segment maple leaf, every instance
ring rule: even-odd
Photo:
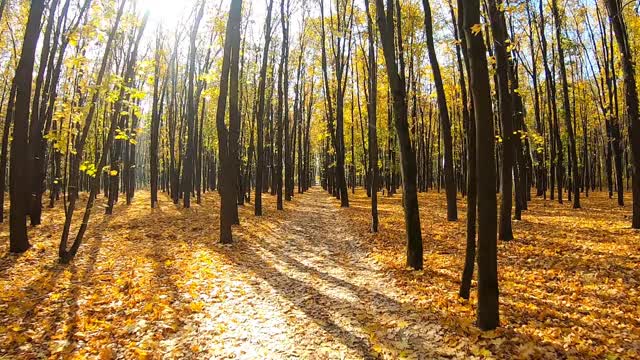
[[[482,24],[475,24],[470,27],[472,28],[470,28],[473,35],[476,36],[482,32]]]

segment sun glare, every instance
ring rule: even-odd
[[[161,25],[166,28],[173,28],[176,26],[187,17],[192,9],[195,0],[138,0],[138,6],[143,11],[149,11],[149,19],[152,25]]]

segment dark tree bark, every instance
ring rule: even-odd
[[[629,141],[631,145],[632,168],[633,186],[632,184],[633,198],[633,204],[632,227],[635,229],[640,229],[640,124],[639,103],[635,75],[635,68],[629,42],[629,38],[625,21],[621,10],[621,6],[618,0],[607,0],[606,4],[621,54],[622,66],[624,75],[626,107],[629,121]]]
[[[314,103],[314,87],[315,83],[312,77],[308,96],[309,98],[308,104],[307,106],[305,136],[305,151],[304,159],[305,157],[304,180],[304,188],[306,192],[311,186],[311,173],[310,175],[311,167],[311,148],[310,131],[312,114],[312,110]]]
[[[160,112],[159,108],[160,96],[159,92],[160,74],[161,48],[161,39],[159,34],[156,39],[156,47],[154,73],[153,98],[150,143],[150,169],[151,203],[151,208],[156,208],[158,204],[158,199],[157,195],[158,189],[158,149],[160,120]]]
[[[464,269],[463,270],[459,292],[460,298],[469,299],[476,255],[476,237],[477,203],[476,142],[476,127],[473,100],[465,97],[468,103],[467,130],[466,136],[468,149],[467,154],[467,226]],[[464,34],[464,0],[458,0],[458,14],[457,23],[454,24],[456,31],[456,38],[460,33],[460,49],[463,55],[465,68],[469,77],[471,72],[466,38]],[[469,85],[469,94],[472,94],[472,90]],[[459,75],[463,76],[462,70]],[[464,86],[462,89],[466,92]],[[453,18],[453,9],[451,9],[452,13]]]
[[[620,117],[619,113],[617,81],[615,70],[616,63],[615,59],[613,27],[611,23],[609,29],[609,60],[605,65],[605,69],[610,69],[607,81],[609,88],[609,96],[612,107],[610,110],[610,126],[611,142],[610,147],[613,151],[616,173],[616,187],[618,206],[624,206],[624,191],[623,176],[624,172],[623,157],[623,143],[621,134],[619,121]],[[608,47],[604,45],[605,50]]]
[[[29,126],[29,154],[30,178],[29,211],[30,221],[32,226],[40,225],[41,221],[42,205],[42,195],[44,188],[44,177],[40,178],[40,170],[43,166],[43,159],[38,156],[43,138],[42,130],[44,126],[42,117],[40,115],[40,103],[45,74],[45,70],[51,72],[47,65],[51,50],[51,40],[56,12],[59,0],[53,0],[50,5],[48,10],[49,14],[43,40],[37,76],[35,80],[35,90],[33,95]],[[67,0],[61,14],[58,14],[58,28],[60,25],[60,21],[65,18],[70,2],[71,1]]]
[[[240,0],[238,4],[234,4],[240,7],[240,10],[230,11],[230,15],[233,15],[234,25],[232,33],[231,52],[229,100],[229,165],[232,174],[235,174],[230,181],[229,192],[230,190],[228,207],[233,225],[239,225],[238,201],[241,181],[240,176],[240,143],[241,121],[239,90],[239,67],[241,60],[240,50],[241,44],[241,13],[242,3]]]
[[[546,90],[547,94],[549,135],[550,151],[549,159],[550,165],[550,199],[554,201],[555,195],[555,185],[557,180],[558,201],[562,204],[562,175],[563,171],[562,162],[563,155],[562,144],[557,126],[558,123],[556,91],[554,77],[550,66],[553,62],[553,56],[549,60],[545,29],[545,18],[543,8],[544,2],[539,1],[539,24],[538,29],[542,55],[542,62],[544,67]]]
[[[530,73],[532,81],[532,85],[534,93],[534,115],[537,133],[544,138],[544,125],[542,121],[540,100],[540,96],[538,72],[538,59],[536,50],[531,51],[531,69]],[[542,152],[535,149],[535,155],[537,163],[536,180],[537,196],[543,196],[546,200],[546,192],[547,188],[546,179],[547,170],[546,172],[545,155],[546,147],[543,146]],[[535,40],[533,22],[534,15],[531,10],[529,1],[525,4],[526,8],[527,17],[529,28],[528,35],[530,48],[535,49]]]
[[[480,23],[480,7],[479,0],[469,0],[465,2],[464,15],[464,27],[468,50],[470,67],[470,78],[476,125],[477,152],[476,152],[478,184],[478,253],[477,257],[478,271],[478,306],[477,311],[478,317],[477,326],[483,330],[491,330],[499,326],[499,299],[497,261],[497,240],[496,236],[497,218],[497,204],[495,192],[496,175],[494,145],[494,137],[493,116],[490,97],[486,96],[491,92],[485,44],[481,35],[474,32],[473,27]]]
[[[126,167],[128,160],[128,151],[127,147],[128,139],[126,135],[126,130],[128,127],[129,118],[132,114],[131,100],[129,92],[124,91],[124,87],[131,88],[134,86],[133,78],[128,75],[128,64],[123,63],[123,67],[121,75],[124,83],[118,84],[123,88],[120,92],[119,101],[123,102],[122,108],[127,110],[120,109],[117,113],[112,113],[112,119],[117,122],[117,129],[124,134],[123,138],[116,137],[114,142],[104,149],[109,153],[109,159],[110,163],[108,177],[108,201],[105,210],[105,214],[111,215],[116,202],[118,201],[120,192],[120,179],[123,178],[123,185],[126,186]],[[127,51],[130,57],[137,56],[136,43],[130,42]],[[135,34],[137,29],[133,29],[130,34]]]
[[[377,128],[377,63],[374,25],[372,19],[370,11],[369,0],[365,0],[367,20],[367,30],[369,35],[368,48],[368,71],[369,89],[367,105],[368,125],[369,176],[370,184],[369,182],[371,197],[371,212],[372,216],[371,231],[375,233],[378,229],[379,222],[378,215],[377,195],[378,191],[378,151]]]
[[[265,93],[268,62],[269,51],[271,39],[271,24],[272,18],[273,0],[270,0],[268,5],[267,14],[264,32],[265,40],[262,57],[262,61],[260,71],[260,78],[258,88],[258,106],[256,122],[257,122],[257,153],[256,176],[255,209],[255,216],[262,216],[262,203],[263,183],[265,167],[264,134],[265,102]]]
[[[283,133],[283,137],[284,155],[282,160],[284,161],[284,173],[282,179],[282,184],[284,187],[284,198],[287,202],[291,200],[289,181],[292,176],[291,172],[292,168],[291,163],[291,138],[289,100],[289,59],[290,47],[289,43],[290,11],[290,0],[286,1],[286,9],[284,5],[285,1],[281,0],[281,23],[283,35],[282,52],[283,69],[282,86],[283,95],[282,100],[281,124]]]
[[[277,133],[275,137],[275,156],[273,185],[276,197],[276,204],[277,210],[283,210],[283,192],[282,188],[283,184],[283,140],[284,132],[283,127],[285,124],[284,114],[289,110],[284,109],[284,97],[289,95],[284,93],[284,82],[288,82],[287,75],[283,74],[285,67],[285,60],[287,49],[287,42],[284,38],[281,45],[281,54],[278,69],[277,98],[276,120],[275,129]],[[280,8],[281,24],[283,34],[283,38],[286,32],[286,21],[284,16],[285,0],[281,0]]]
[[[512,180],[514,147],[513,143],[514,139],[513,130],[513,105],[509,85],[509,62],[506,48],[509,42],[504,14],[499,7],[503,5],[502,1],[489,0],[489,9],[491,25],[494,42],[494,51],[496,60],[497,88],[503,139],[502,143],[501,184],[502,194],[500,212],[498,237],[502,240],[513,240],[513,235],[511,219],[513,196],[513,184]]]
[[[562,44],[562,22],[557,4],[557,0],[552,0],[552,12],[554,17],[556,38],[560,75],[562,83],[564,120],[569,142],[569,154],[571,159],[572,181],[572,186],[574,195],[573,200],[573,208],[580,208],[579,174],[574,129],[573,130],[572,118],[569,94],[569,87],[564,59],[564,50]]]
[[[0,21],[2,20],[4,12],[4,10],[6,6],[7,0],[1,0],[0,3]]]
[[[324,0],[320,1],[321,12],[322,34],[322,64],[325,86],[325,96],[327,100],[328,114],[328,123],[336,158],[335,175],[337,195],[340,198],[342,207],[348,207],[349,205],[347,184],[345,174],[344,117],[344,99],[348,75],[349,58],[351,51],[351,28],[353,20],[353,7],[351,7],[349,18],[346,17],[348,9],[345,2],[344,9],[341,9],[339,0],[336,3],[337,31],[342,34],[335,39],[332,32],[331,42],[334,58],[334,68],[336,77],[335,114],[333,106],[333,98],[330,91],[331,87],[327,72],[327,67],[326,34],[324,18]]]
[[[437,95],[439,115],[440,116],[441,128],[444,145],[444,167],[445,187],[447,199],[447,217],[449,221],[457,221],[456,187],[453,166],[453,144],[451,132],[451,126],[442,77],[440,71],[434,43],[431,10],[428,0],[422,0],[425,16],[425,31],[427,39],[427,47]]]
[[[237,173],[234,169],[235,160],[231,157],[237,149],[237,135],[233,133],[239,129],[238,98],[238,75],[237,71],[239,60],[240,35],[242,0],[231,0],[229,15],[226,30],[220,88],[216,113],[216,124],[218,135],[219,154],[221,165],[220,182],[219,186],[221,198],[220,223],[220,242],[225,243],[231,243],[232,239],[233,207],[237,207],[236,202],[237,197],[235,193],[237,177],[233,175]],[[227,101],[229,95],[229,102],[230,124],[228,129],[225,123],[225,116]],[[231,89],[228,88],[231,81]],[[236,143],[232,142],[235,137]]]
[[[65,57],[65,53],[70,41],[70,37],[75,31],[82,21],[86,21],[84,14],[89,10],[92,0],[86,0],[68,29],[61,26],[66,22],[70,1],[66,1],[58,18],[55,33],[53,37],[54,43],[46,66],[48,70],[45,79],[40,105],[36,135],[30,139],[30,145],[35,147],[36,173],[34,180],[35,203],[39,205],[45,188],[44,183],[46,179],[47,165],[48,142],[43,138],[43,134],[48,133],[54,124],[53,117],[59,82]],[[60,171],[62,153],[54,146],[51,152],[53,169],[50,181],[50,207],[54,207],[54,201],[58,199],[62,181]],[[58,51],[58,41],[60,34],[64,34],[60,45]],[[55,60],[56,51],[58,55]]]
[[[192,29],[190,36],[189,59],[189,64],[187,92],[187,145],[184,160],[182,185],[183,201],[184,208],[189,208],[191,201],[191,195],[193,191],[193,179],[195,162],[196,138],[195,127],[197,108],[196,101],[194,98],[194,85],[196,69],[196,39],[199,27],[204,11],[205,2],[203,0],[199,7]]]
[[[399,72],[394,43],[396,38],[396,30],[394,23],[393,0],[387,0],[387,15],[385,13],[383,0],[376,0],[377,20],[390,86],[393,97],[393,107],[394,123],[398,136],[401,159],[403,194],[403,203],[405,219],[405,227],[407,239],[407,265],[417,270],[423,268],[423,249],[420,224],[419,209],[417,194],[417,173],[416,156],[410,140],[407,106],[406,86],[404,80]],[[400,14],[396,14],[395,22],[400,23]],[[398,34],[397,41],[402,42],[402,35]]]
[[[36,49],[41,29],[41,20],[44,9],[44,0],[32,0],[30,6],[29,14],[25,30],[21,56],[16,71],[14,79],[15,89],[15,100],[13,138],[11,145],[10,162],[10,252],[17,253],[25,252],[30,246],[27,231],[26,217],[29,209],[30,175],[28,149],[29,109]]]
[[[80,246],[87,228],[92,208],[100,185],[99,172],[91,182],[91,190],[81,225],[70,249],[66,249],[77,198],[78,180],[78,169],[81,162],[85,144],[95,113],[99,92],[95,92],[91,99],[90,106],[81,134],[75,143],[76,155],[71,158],[71,168],[69,180],[69,198],[59,250],[59,258],[61,263],[69,263],[75,256]],[[110,126],[101,157],[96,168],[101,171],[107,160],[108,150],[114,141],[117,122],[117,117],[122,109],[124,93],[124,87],[121,87],[119,97],[115,104]],[[96,86],[101,86],[103,80],[115,37],[123,14],[125,2],[122,2],[117,13],[114,25],[110,32],[96,82]],[[135,59],[129,63],[129,68],[125,73],[125,78],[133,78]],[[144,23],[138,35],[137,44],[140,41],[147,18],[145,15]],[[136,50],[133,54],[137,54],[137,45]]]
[[[3,130],[2,145],[0,156],[0,222],[4,222],[4,208],[6,184],[9,142],[11,127],[13,120],[15,105],[15,99],[16,85],[14,80],[10,89]]]

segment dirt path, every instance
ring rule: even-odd
[[[275,211],[275,197],[265,196],[265,216],[254,217],[252,204],[240,208],[242,226],[234,228],[234,244],[221,246],[218,241],[218,196],[207,193],[202,204],[188,209],[173,205],[165,196],[159,209],[148,209],[148,193],[141,192],[131,206],[118,205],[112,217],[97,213],[91,224],[91,230],[76,259],[68,266],[58,264],[56,251],[61,225],[61,208],[45,210],[45,225],[32,230],[35,247],[22,256],[6,255],[0,259],[0,268],[4,274],[0,284],[0,357],[34,358],[167,359],[342,359],[400,358],[431,359],[455,354],[455,349],[446,346],[448,337],[431,313],[416,311],[416,300],[395,287],[393,281],[367,253],[368,248],[347,219],[348,213],[332,198],[318,188],[285,203],[286,211]]]
[[[281,221],[263,221],[242,228],[235,245],[223,249],[231,261],[214,276],[220,283],[215,287],[224,293],[224,301],[208,303],[197,329],[185,328],[195,336],[215,341],[201,344],[202,349],[214,357],[259,358],[435,358],[448,353],[441,349],[442,329],[427,318],[412,311],[411,299],[406,297],[366,254],[364,248],[348,226],[334,200],[318,189],[298,197]],[[183,340],[193,337],[178,333],[177,337]]]
[[[381,232],[374,236],[367,233],[369,200],[361,189],[351,200],[351,209],[339,209],[339,202],[318,188],[285,203],[286,211],[275,211],[275,197],[264,196],[264,217],[254,217],[252,205],[240,207],[241,226],[234,228],[234,244],[225,247],[218,243],[219,199],[216,193],[203,194],[203,203],[186,210],[163,194],[158,209],[149,209],[149,192],[140,191],[131,205],[118,204],[110,217],[99,210],[105,200],[100,197],[85,240],[75,260],[69,265],[59,265],[57,251],[64,218],[62,206],[44,209],[42,225],[28,230],[34,248],[21,255],[8,254],[8,224],[0,224],[0,283],[0,358],[162,359],[252,359],[473,358],[615,358],[638,358],[637,290],[639,245],[637,233],[628,228],[630,208],[617,208],[603,192],[585,198],[585,208],[580,210],[535,198],[524,220],[515,224],[517,242],[499,243],[502,329],[482,334],[474,325],[476,303],[461,301],[456,293],[464,254],[464,221],[447,222],[445,197],[434,192],[420,195],[426,270],[408,272],[404,267],[404,228],[399,197],[380,197]]]

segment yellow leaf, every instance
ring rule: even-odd
[[[481,334],[481,337],[487,339],[493,339],[499,336],[499,334],[494,330],[490,330],[492,331],[487,331]]]
[[[481,31],[482,33],[482,25],[480,24],[476,24],[470,27],[471,30],[473,35],[478,35]]]
[[[203,310],[204,306],[204,304],[200,301],[194,301],[189,304],[189,308],[194,312],[200,312]]]
[[[399,329],[403,329],[407,327],[409,324],[409,323],[403,320],[401,320],[397,322],[397,326]]]
[[[100,360],[109,360],[113,359],[113,351],[108,347],[103,347],[100,351],[99,356]]]
[[[138,348],[134,350],[136,354],[139,359],[145,359],[149,358],[149,352],[148,352],[145,350],[143,350]]]
[[[492,352],[487,349],[482,349],[477,347],[474,347],[471,349],[471,353],[476,356],[486,357],[490,357],[493,355]]]

